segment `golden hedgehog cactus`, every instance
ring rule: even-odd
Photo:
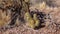
[[[29,12],[26,12],[24,16],[24,19],[28,22],[27,25],[32,28],[36,27],[34,25],[34,21],[31,16]]]
[[[34,14],[33,17],[35,22],[35,26],[39,26],[39,19],[37,18],[37,14]]]
[[[25,13],[25,18],[27,21],[31,19],[32,19],[30,13],[28,12]]]
[[[26,12],[24,16],[24,18],[27,22],[27,25],[32,28],[35,28],[37,26],[38,28],[39,22],[39,21],[36,14],[33,15],[33,19],[31,16],[29,12]]]

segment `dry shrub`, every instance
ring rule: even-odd
[[[6,11],[4,11],[0,10],[0,26],[3,26],[9,23],[8,21],[10,20],[11,16],[9,12],[8,11],[8,15],[6,15]]]

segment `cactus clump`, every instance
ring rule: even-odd
[[[33,15],[33,18],[29,12],[26,12],[24,16],[25,20],[27,21],[27,25],[32,28],[38,27],[39,23],[40,23],[38,19],[36,14]]]

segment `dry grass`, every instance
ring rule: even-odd
[[[0,10],[0,27],[5,25],[9,23],[8,21],[9,21],[11,17],[10,14],[6,15],[6,11],[4,11]]]

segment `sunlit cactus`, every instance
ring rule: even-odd
[[[26,12],[24,16],[24,19],[28,20],[27,21],[31,19],[32,19],[30,13],[28,12]]]
[[[33,17],[35,21],[35,26],[39,26],[39,22],[40,23],[37,17],[37,14],[34,14]]]
[[[32,19],[30,20],[29,21],[28,26],[32,28],[35,28],[35,23],[33,19]]]
[[[36,14],[33,15],[33,18],[32,18],[30,13],[28,12],[26,12],[24,17],[27,22],[27,25],[32,28],[38,27],[39,23],[39,21]]]
[[[34,21],[31,16],[29,12],[26,12],[24,16],[25,20],[26,20],[29,27],[34,28],[35,27],[34,22]]]

